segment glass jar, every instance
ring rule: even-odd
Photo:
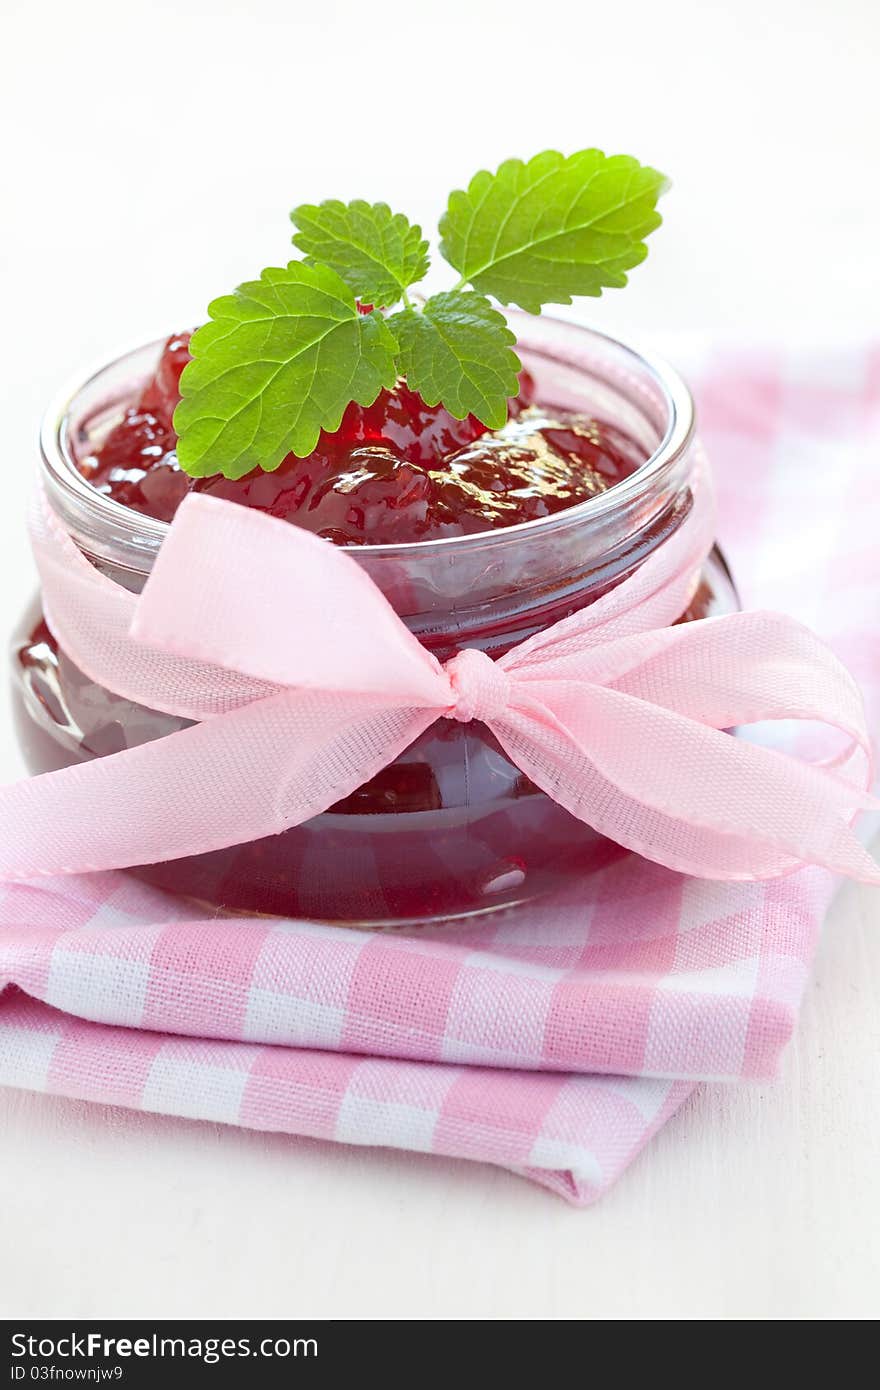
[[[378,776],[324,813],[279,835],[228,849],[130,870],[155,885],[222,908],[374,926],[453,919],[523,902],[597,868],[623,852],[543,794],[509,761],[485,726],[441,719]],[[348,547],[424,645],[443,661],[468,646],[496,655],[591,602],[638,567],[689,512],[695,455],[693,405],[687,389],[671,368],[598,333],[550,319],[511,314],[521,358],[535,379],[537,401],[591,414],[621,427],[645,449],[646,464],[604,493],[556,515],[486,533],[405,544]],[[134,512],[90,488],[73,461],[110,430],[151,372],[162,345],[153,343],[117,359],[65,394],[46,417],[41,438],[42,476],[49,504],[89,561],[126,588],[140,591],[168,525]],[[118,751],[183,729],[186,720],[138,706],[89,681],[57,646],[36,600],[16,635],[11,656],[17,729],[29,771],[39,773]],[[738,605],[729,573],[717,549],[694,578],[691,604],[681,620],[731,611]],[[284,642],[283,615],[278,615],[278,641]]]

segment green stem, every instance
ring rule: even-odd
[[[406,289],[403,289],[402,294],[402,301],[406,309],[412,309],[413,305],[411,300],[408,294]]]

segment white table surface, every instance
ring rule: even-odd
[[[880,13],[872,0],[629,0],[628,6],[449,0],[441,7],[279,0],[130,0],[119,3],[5,0],[0,41],[0,108],[5,140],[0,387],[7,444],[0,526],[0,629],[9,630],[32,582],[22,523],[37,420],[50,393],[85,362],[199,319],[209,298],[287,254],[289,206],[327,196],[384,198],[434,226],[447,190],[509,154],[593,144],[634,153],[674,175],[665,226],[625,294],[587,306],[596,325],[674,343],[679,336],[828,340],[877,332],[880,196],[875,176]],[[601,1205],[579,1212],[511,1175],[480,1166],[341,1148],[0,1090],[0,1316],[267,1316],[594,1319],[866,1319],[878,1315],[880,952],[878,893],[846,886],[832,911],[798,1031],[778,1085],[706,1088],[673,1119]],[[0,719],[0,777],[13,778],[19,766],[5,710]]]

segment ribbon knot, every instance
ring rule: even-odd
[[[446,663],[444,668],[452,688],[454,703],[446,716],[459,722],[466,723],[476,719],[489,723],[503,715],[509,704],[510,680],[503,668],[484,652],[478,649],[467,648]]]

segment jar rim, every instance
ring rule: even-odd
[[[601,522],[611,512],[637,506],[676,465],[691,445],[696,425],[693,398],[681,375],[661,356],[588,326],[550,315],[533,316],[513,309],[504,313],[515,324],[545,325],[550,331],[562,330],[582,343],[589,342],[629,359],[634,370],[647,375],[660,398],[666,414],[666,428],[652,453],[638,468],[605,491],[552,514],[505,527],[459,535],[404,542],[344,545],[340,547],[354,558],[401,558],[439,554],[466,556],[481,549],[511,544],[526,537],[548,536],[582,521]],[[89,520],[94,527],[106,526],[148,554],[156,554],[168,532],[170,523],[142,514],[97,491],[80,472],[67,443],[66,432],[76,399],[113,366],[152,344],[139,343],[76,376],[54,396],[42,419],[39,442],[52,500],[60,503],[63,520]],[[87,542],[92,536],[92,526],[74,526],[75,538]],[[564,353],[543,351],[543,355],[567,363]],[[529,351],[524,334],[518,334],[518,341]],[[157,353],[165,339],[154,340]]]

